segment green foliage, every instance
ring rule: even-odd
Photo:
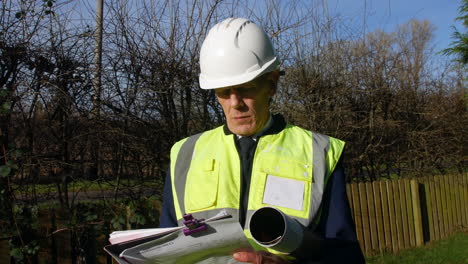
[[[10,256],[11,256],[15,259],[23,259],[24,257],[24,255],[21,249],[21,248],[16,247],[12,247],[11,251],[10,252]]]
[[[460,32],[456,27],[452,27],[454,31],[452,35],[453,42],[449,48],[443,50],[442,53],[448,55],[454,55],[457,57],[457,61],[465,65],[468,64],[468,32],[465,31],[468,29],[468,0],[463,0],[460,9],[459,7],[460,16],[455,19],[461,21],[462,21],[464,26],[465,32]]]
[[[111,219],[111,224],[113,229],[116,230],[120,230],[124,228],[125,222],[125,217],[122,215],[117,215]]]
[[[11,238],[9,241],[10,249],[10,255],[14,258],[17,263],[27,263],[31,262],[31,259],[37,258],[40,248],[38,232],[39,227],[38,216],[38,206],[26,204],[26,205],[15,205],[13,207],[13,211],[15,222],[13,226],[10,226],[10,229],[4,230],[6,234],[11,234]]]
[[[0,177],[7,177],[10,173],[11,172],[11,168],[10,167],[6,165],[2,165],[1,167],[0,165]]]
[[[18,150],[14,145],[10,145],[10,149],[8,153],[8,156],[15,159],[11,160],[9,160],[4,164],[6,165],[0,165],[0,177],[6,177],[11,176],[14,172],[14,171],[19,169],[19,166],[18,166],[16,161],[14,160],[16,159],[22,156],[22,151]]]
[[[155,207],[155,201],[151,199],[143,199],[133,200],[125,199],[110,203],[104,200],[94,201],[86,201],[77,203],[72,209],[72,214],[66,214],[70,216],[67,220],[69,229],[85,229],[94,226],[97,230],[101,230],[105,236],[106,225],[109,225],[110,229],[115,230],[124,230],[131,226],[132,229],[152,227],[158,227],[159,212]],[[49,203],[47,206],[42,208],[41,210],[54,210],[58,209],[58,205],[52,207]],[[22,208],[18,208],[15,210],[22,210]]]
[[[112,216],[110,222],[112,226],[113,230],[123,230],[128,228],[126,227],[131,227],[132,229],[150,227],[154,227],[158,226],[159,211],[155,209],[155,205],[153,201],[149,199],[142,200],[129,200],[123,201],[117,204],[113,205]]]
[[[11,106],[11,102],[7,102],[3,103],[0,109],[0,114],[6,114],[10,113]]]
[[[17,261],[24,261],[24,260],[27,256],[36,255],[39,253],[40,247],[38,240],[35,240],[30,243],[22,247],[15,247],[15,245],[10,244],[10,247],[12,247],[12,249],[10,252],[10,256],[11,256]]]
[[[0,230],[3,234],[9,236],[10,256],[14,259],[16,263],[32,263],[36,259],[40,249],[38,231],[39,227],[38,214],[38,206],[35,204],[22,204],[12,203],[13,200],[9,191],[10,184],[0,186],[0,220],[5,221],[6,225],[2,224]],[[15,144],[11,143],[7,146],[5,156],[7,161],[0,168],[0,178],[4,178],[13,177],[16,171],[20,169],[18,161],[23,155],[23,151],[17,148]],[[10,182],[10,178],[4,182]]]
[[[50,207],[42,209],[45,211],[51,211],[60,218],[60,222],[65,222],[67,228],[71,234],[72,246],[72,258],[84,258],[94,260],[96,259],[96,241],[98,237],[104,238],[113,230],[123,230],[129,228],[142,228],[148,226],[153,227],[157,227],[158,212],[154,207],[154,201],[146,199],[119,200],[111,203],[107,200],[87,201],[81,201],[73,205],[73,208],[60,208],[57,204],[57,208]],[[25,255],[24,250],[15,252],[15,254],[21,253]]]

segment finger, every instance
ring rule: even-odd
[[[242,252],[237,252],[233,254],[234,259],[238,260],[237,261],[249,263],[255,263],[255,264],[260,263],[262,262],[258,262],[257,258],[257,254],[255,252],[241,251]]]
[[[240,251],[233,254],[234,259],[238,261],[243,262],[257,264],[286,264],[291,263],[282,258],[271,253],[264,251],[257,251],[259,252],[252,251],[248,250],[250,251]]]

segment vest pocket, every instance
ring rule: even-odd
[[[263,206],[272,206],[280,208],[284,212],[289,215],[302,218],[307,218],[309,210],[311,190],[313,180],[312,169],[312,164],[282,156],[264,156],[261,162],[258,163],[255,172],[255,178],[253,178],[255,186],[262,186],[262,188],[250,189],[253,196],[252,204],[248,205],[250,210],[255,210]]]
[[[214,159],[206,159],[201,161],[193,161],[193,164],[189,170],[185,190],[185,203],[189,212],[205,209],[215,206],[217,201],[219,174],[219,163]]]

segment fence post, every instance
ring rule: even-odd
[[[419,194],[418,183],[415,179],[411,180],[411,191],[413,207],[414,225],[416,244],[416,246],[422,246],[424,241],[423,237],[422,226],[421,209],[420,200]]]
[[[435,213],[435,219],[437,219],[437,223],[439,230],[439,235],[438,239],[444,238],[446,233],[445,229],[448,224],[447,225],[446,218],[446,214],[445,210],[446,206],[444,202],[443,203],[443,198],[441,184],[440,177],[436,176],[434,176],[434,188],[436,195],[437,206],[437,210]]]
[[[468,180],[468,174],[462,174],[461,176],[462,196],[463,212],[462,212],[464,219],[464,223],[463,227],[465,228],[468,227],[468,183],[467,178]]]
[[[401,226],[400,224],[401,230],[402,240],[400,245],[402,249],[405,249],[410,247],[410,242],[408,221],[407,204],[409,201],[406,200],[405,189],[404,187],[405,181],[404,179],[400,179],[398,180],[397,181],[397,185],[399,196],[397,203],[399,203],[400,207],[399,206]]]
[[[464,228],[468,227],[468,207],[467,203],[468,203],[467,195],[466,195],[468,188],[467,188],[465,179],[464,179],[466,175],[463,175],[463,174],[459,176],[460,183],[459,184],[461,188],[460,193],[462,209],[462,227]]]
[[[377,230],[377,225],[376,208],[374,202],[375,197],[374,196],[373,187],[372,183],[368,182],[366,183],[365,183],[367,202],[368,211],[369,227],[371,242],[370,244],[371,248],[371,254],[373,254],[379,250],[379,244]]]
[[[440,209],[439,204],[439,198],[438,192],[436,189],[436,184],[435,179],[434,177],[430,177],[428,183],[430,188],[428,192],[430,196],[431,202],[432,211],[430,212],[432,216],[432,221],[434,229],[434,235],[432,239],[431,237],[431,241],[434,240],[438,240],[441,238],[442,230],[440,226],[439,222],[441,218],[438,213],[439,213]]]
[[[354,218],[356,229],[357,237],[362,249],[364,250],[365,246],[364,241],[364,235],[362,219],[362,211],[361,211],[359,195],[358,183],[352,183],[351,186],[351,194],[353,202],[352,201]]]
[[[386,244],[385,241],[384,223],[383,220],[383,196],[380,191],[380,185],[381,181],[375,181],[372,183],[373,189],[373,194],[374,198],[373,199],[375,208],[376,224],[377,229],[378,247],[379,252],[384,252]]]
[[[412,202],[411,181],[412,180],[406,179],[403,180],[404,185],[405,199],[407,201],[406,205],[408,220],[408,229],[409,233],[410,247],[415,247],[416,245],[415,233],[414,218],[414,207]]]
[[[430,184],[429,177],[418,178],[417,185],[419,194],[421,214],[422,232],[423,239],[423,243],[434,240],[435,236],[435,228],[433,222],[433,217],[432,213],[433,209],[433,203],[431,199]]]
[[[364,242],[364,251],[368,256],[371,252],[372,245],[371,244],[371,238],[369,220],[369,215],[367,206],[366,187],[365,183],[360,183],[358,184],[359,194],[359,202],[362,215],[362,226]]]
[[[443,177],[445,196],[447,207],[448,230],[447,236],[452,234],[454,229],[453,212],[452,194],[453,190],[451,188],[450,179],[450,175],[445,175],[441,176]]]
[[[386,181],[388,198],[389,205],[390,223],[392,242],[392,252],[396,253],[397,252],[399,251],[399,237],[397,223],[397,219],[396,200],[398,199],[393,188],[394,182],[396,181]]]
[[[381,194],[382,204],[382,217],[384,229],[383,233],[385,237],[385,246],[384,251],[391,252],[392,250],[392,238],[393,240],[391,225],[394,223],[391,223],[391,215],[393,215],[393,212],[390,212],[389,199],[388,190],[387,189],[388,181],[380,181],[379,184]]]

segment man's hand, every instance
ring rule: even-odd
[[[289,264],[292,263],[278,256],[273,254],[266,251],[255,251],[250,249],[246,249],[237,252],[233,254],[234,259],[238,261],[243,262],[257,264]]]

